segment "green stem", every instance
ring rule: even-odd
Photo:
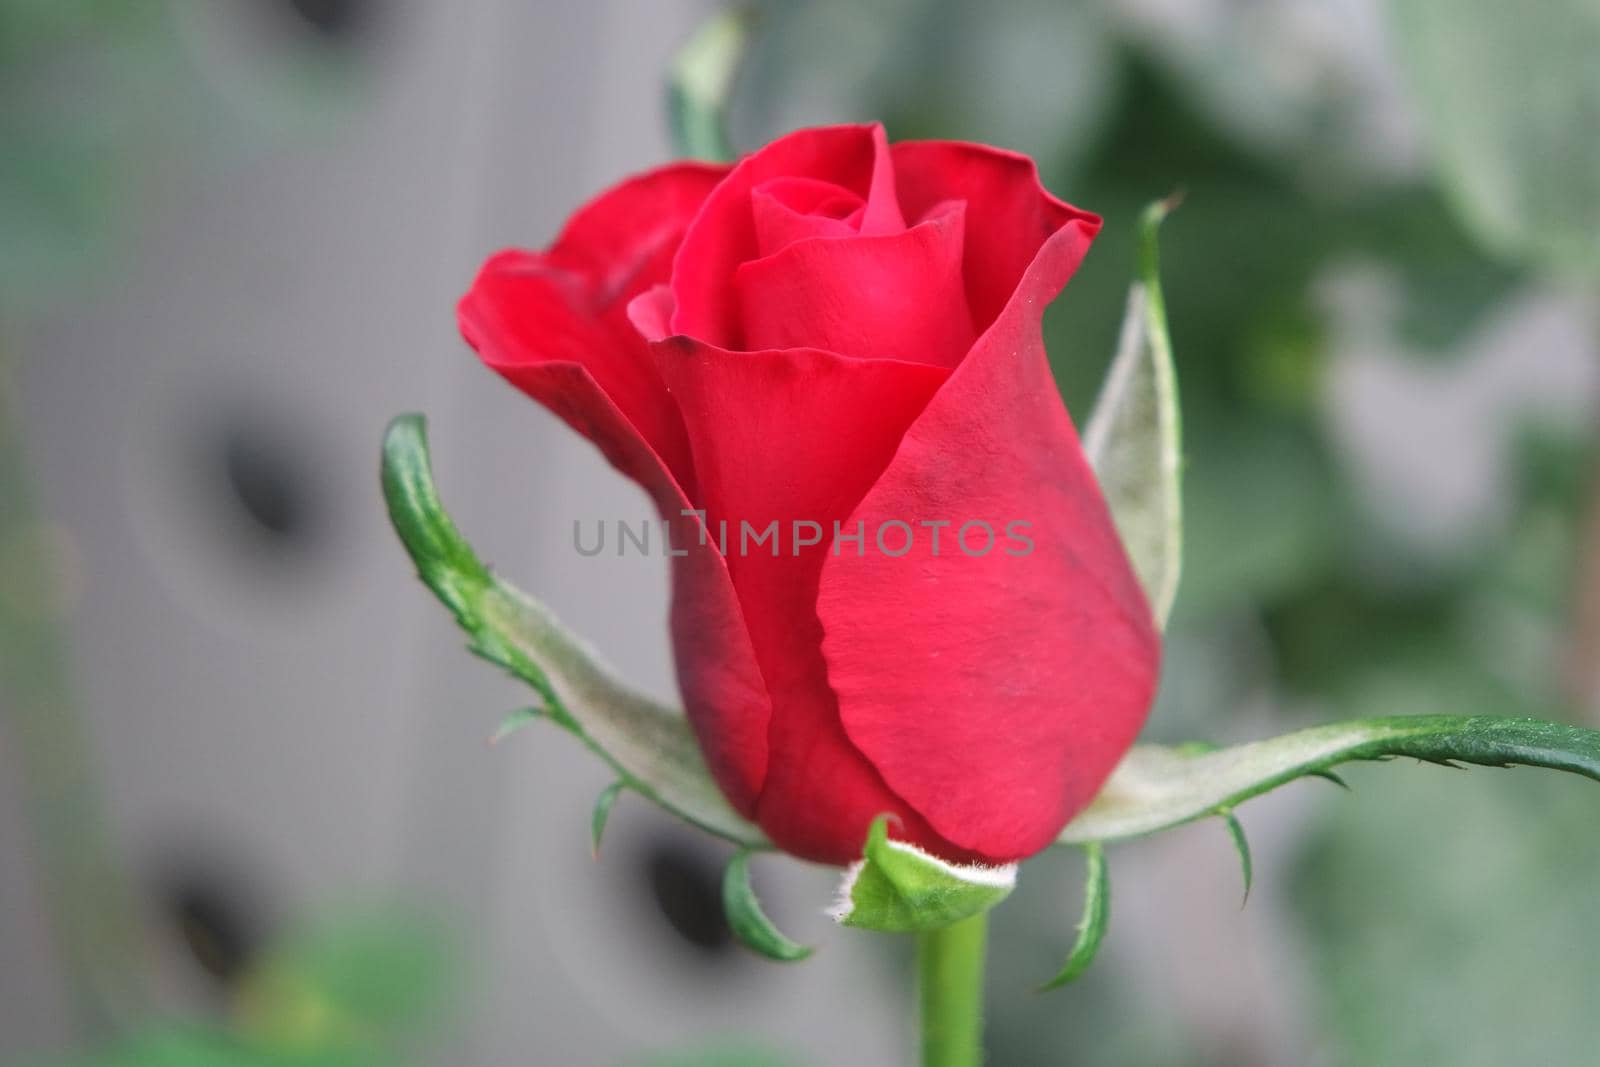
[[[982,1062],[983,991],[988,914],[982,913],[943,928],[918,935],[918,959],[923,1067],[978,1067]]]

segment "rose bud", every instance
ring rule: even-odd
[[[489,259],[458,309],[461,331],[487,364],[593,442],[614,466],[645,489],[673,534],[671,635],[687,716],[722,792],[784,851],[836,865],[857,859],[875,815],[890,813],[892,835],[954,862],[1010,862],[1038,852],[1092,799],[1139,731],[1156,688],[1160,644],[1150,611],[1048,368],[1040,317],[1084,257],[1101,220],[1048,194],[1027,157],[956,141],[889,144],[880,126],[809,129],[781,138],[730,167],[676,163],[623,182],[581,208],[546,252],[504,251]]]

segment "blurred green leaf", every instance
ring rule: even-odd
[[[1355,797],[1329,809],[1299,852],[1302,858],[1285,898],[1294,909],[1305,948],[1308,995],[1320,1022],[1319,1058],[1331,1067],[1401,1064],[1417,1067],[1503,1067],[1508,1064],[1589,1064],[1600,1046],[1600,1015],[1594,1010],[1600,986],[1600,925],[1594,921],[1595,888],[1600,885],[1600,853],[1592,793],[1551,775],[1404,776],[1360,769],[1353,776]]]
[[[1128,49],[1119,62],[1117,103],[1077,180],[1059,191],[1107,219],[1103,235],[1044,320],[1052,369],[1080,429],[1084,427],[1118,337],[1129,276],[1139,277],[1138,244],[1105,236],[1136,231],[1150,201],[1183,187],[1184,207],[1161,231],[1162,273],[1183,282],[1163,294],[1167,322],[1179,342],[1171,357],[1182,388],[1183,472],[1183,588],[1175,609],[1180,618],[1207,618],[1288,593],[1329,564],[1337,543],[1330,520],[1338,498],[1338,476],[1312,420],[1324,351],[1311,285],[1326,258],[1347,239],[1336,213],[1300,187],[1286,163],[1239,144],[1197,112],[1182,87],[1150,60]]]
[[[735,155],[727,134],[727,110],[731,88],[743,57],[756,16],[754,6],[733,2],[707,19],[673,59],[667,83],[668,118],[674,146],[681,157],[718,162],[731,161]]]
[[[383,445],[382,482],[391,520],[424,582],[452,612],[470,638],[469,649],[534,687],[541,697],[546,714],[608,763],[631,789],[687,821],[738,844],[762,848],[767,842],[759,830],[732,810],[714,782],[684,716],[625,687],[586,645],[565,630],[543,605],[490,573],[462,538],[439,501],[432,477],[424,419],[419,415],[401,415],[391,423]]]
[[[1386,187],[1360,196],[1343,211],[1348,246],[1335,251],[1336,259],[1353,258],[1394,273],[1396,338],[1407,353],[1449,359],[1458,354],[1461,345],[1491,317],[1502,301],[1526,281],[1527,269],[1487,251],[1467,228],[1440,190],[1430,186]]]
[[[392,1058],[378,1056],[370,1050],[343,1048],[308,1050],[289,1050],[266,1048],[224,1032],[175,1025],[149,1030],[101,1052],[67,1060],[47,1061],[50,1067],[395,1067]]]
[[[1543,0],[1529,4],[1510,4],[1492,0],[1391,0],[1398,53],[1423,116],[1446,183],[1464,216],[1490,245],[1557,267],[1600,271],[1600,31],[1600,3],[1595,0]]]
[[[730,1046],[726,1047],[711,1047],[688,1052],[670,1053],[651,1057],[641,1062],[643,1067],[797,1067],[800,1061],[788,1055],[765,1049]]]
[[[1184,581],[1173,625],[1197,621],[1210,626],[1217,616],[1292,599],[1318,584],[1338,562],[1348,521],[1338,477],[1324,444],[1307,427],[1241,407],[1233,426],[1217,425],[1215,412],[1199,415],[1185,376]]]
[[[173,116],[169,97],[183,81],[175,37],[161,5],[116,3],[105,0],[0,0],[0,146],[0,282],[0,311],[29,310],[103,270],[120,234],[120,211],[145,159],[150,157]]]
[[[909,844],[887,838],[888,816],[882,815],[872,822],[862,859],[846,872],[838,901],[830,914],[843,925],[889,932],[914,932],[938,929],[989,910],[1013,892],[1016,876],[1016,864],[1000,867],[958,866],[944,862]]]
[[[439,1016],[454,965],[443,931],[416,916],[386,911],[369,911],[324,921],[273,947],[245,978],[239,994],[237,1015],[241,1031],[264,1047],[292,1051],[343,1047],[386,1047],[424,1027]]]

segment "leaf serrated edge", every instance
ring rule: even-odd
[[[493,574],[478,558],[441,505],[432,473],[425,417],[416,412],[394,417],[386,431],[382,448],[381,485],[391,522],[425,585],[446,605],[468,638],[468,650],[533,687],[540,699],[540,713],[567,731],[610,767],[630,789],[687,822],[742,847],[770,847],[760,830],[731,809],[707,777],[706,794],[717,802],[713,820],[667,798],[653,784],[634,773],[600,744],[568,709],[547,672],[515,642],[502,637],[502,628],[510,621],[536,626],[563,645],[558,654],[590,681],[604,680],[614,696],[641,701],[614,684],[587,646],[563,630],[546,608]]]
[[[1305,729],[1268,740],[1197,753],[1161,746],[1136,746],[1114,772],[1093,803],[1070,822],[1056,842],[1067,846],[1140,837],[1217,813],[1290,782],[1348,762],[1388,760],[1398,756],[1492,767],[1531,766],[1562,770],[1600,781],[1600,731],[1537,719],[1484,716],[1405,716],[1350,721]]]

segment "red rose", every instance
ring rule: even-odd
[[[1101,222],[1046,193],[1029,159],[986,146],[952,142],[888,143],[880,126],[806,129],[776,141],[731,168],[677,163],[624,182],[580,209],[547,252],[505,251],[489,260],[458,309],[462,333],[488,364],[590,439],[618,469],[647,489],[674,534],[672,636],[687,716],[727,799],[789,853],[838,865],[857,858],[874,815],[897,815],[896,835],[952,860],[1012,861],[1040,851],[1095,794],[1137,733],[1153,696],[1160,649],[1152,618],[1046,364],[1039,317],[1079,264]]]

